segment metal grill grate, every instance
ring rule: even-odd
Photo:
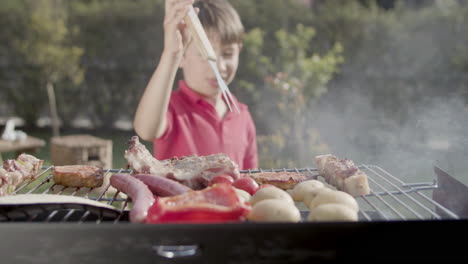
[[[436,182],[406,183],[379,167],[371,165],[361,165],[360,169],[367,173],[371,190],[369,195],[357,197],[360,208],[359,216],[360,221],[422,220],[443,219],[460,219],[457,215],[429,197],[431,190],[438,187]],[[108,185],[98,188],[71,188],[55,184],[52,175],[52,166],[43,169],[36,179],[24,183],[18,187],[14,194],[49,194],[79,196],[114,206],[119,212],[117,217],[107,217],[102,214],[98,215],[87,210],[72,209],[50,210],[45,209],[39,214],[25,211],[23,217],[13,219],[9,217],[0,218],[0,221],[52,222],[73,222],[77,223],[94,222],[98,224],[102,222],[128,222],[128,211],[131,207],[131,201],[123,194]],[[316,168],[295,168],[293,169],[247,170],[240,173],[277,172],[296,172],[304,174],[309,177],[324,181],[318,174]],[[131,171],[120,169],[105,170],[106,178],[115,173],[131,173]],[[306,217],[308,213],[307,208],[301,203],[296,204],[301,210],[302,215]]]

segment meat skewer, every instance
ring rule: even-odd
[[[328,183],[334,186],[338,189],[348,193],[354,196],[359,196],[369,194],[370,190],[368,182],[367,175],[356,166],[355,166],[354,162],[348,159],[341,160],[337,157],[333,155],[329,154],[327,155],[320,155],[315,157],[316,164],[319,174],[323,176]]]
[[[19,155],[16,160],[6,160],[3,165],[3,168],[0,168],[0,196],[4,196],[13,193],[18,185],[29,179],[35,179],[44,161],[39,159],[31,155],[22,153],[24,154]]]

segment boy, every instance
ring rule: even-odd
[[[159,64],[147,86],[138,106],[134,121],[135,132],[144,140],[153,141],[154,145],[154,156],[159,160],[185,156],[193,154],[201,156],[220,153],[226,154],[243,169],[257,168],[257,155],[256,132],[255,127],[247,106],[234,99],[239,107],[240,114],[229,111],[220,90],[213,71],[206,60],[202,58],[195,43],[191,39],[190,35],[183,20],[194,0],[166,0],[165,5],[164,34],[164,47]],[[202,0],[196,2],[194,6],[198,12],[200,20],[217,55],[217,65],[226,84],[231,83],[237,70],[239,56],[242,46],[243,26],[237,13],[231,5],[225,0]],[[170,93],[179,66],[183,71],[184,80],[178,82],[178,90]]]

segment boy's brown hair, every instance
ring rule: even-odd
[[[199,7],[199,18],[204,28],[207,32],[213,32],[219,34],[221,43],[226,44],[237,43],[241,43],[244,35],[244,28],[237,12],[227,0],[199,0],[194,3],[194,7]]]

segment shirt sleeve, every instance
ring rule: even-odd
[[[253,121],[250,115],[249,114],[248,137],[248,145],[245,154],[243,164],[244,164],[244,168],[242,169],[254,169],[258,168],[258,159],[257,146],[256,133],[256,129]]]

